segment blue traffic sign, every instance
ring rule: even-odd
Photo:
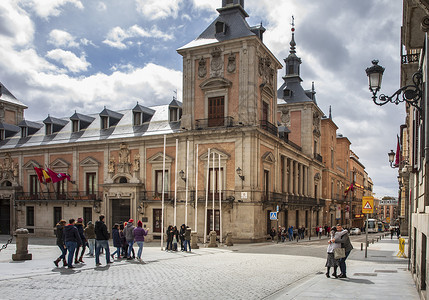
[[[277,212],[270,212],[270,220],[277,220]]]

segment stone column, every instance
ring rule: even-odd
[[[12,258],[14,261],[31,260],[32,260],[32,254],[28,252],[28,230],[23,228],[17,229],[15,234],[16,240],[16,253],[12,254]]]
[[[288,178],[289,182],[288,187],[288,192],[289,194],[293,194],[293,161],[290,159],[288,159],[289,165],[289,173]]]
[[[285,193],[288,193],[288,170],[287,172],[288,162],[287,164],[288,159],[285,157],[283,162],[284,176],[284,180],[283,185],[284,183],[284,189]]]
[[[308,197],[309,196],[308,193],[308,167],[306,166],[304,166],[304,195]]]
[[[294,195],[298,195],[299,194],[298,187],[298,162],[294,162],[293,172],[294,184],[293,189]]]
[[[299,178],[298,176],[299,180],[299,190],[298,194],[302,196],[304,194],[303,189],[303,176],[304,178],[303,169],[303,165],[300,163],[298,163],[298,167],[299,171],[298,169]]]

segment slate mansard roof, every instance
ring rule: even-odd
[[[256,36],[262,38],[262,34],[266,29],[261,25],[250,27],[246,20],[248,16],[242,5],[238,4],[233,5],[229,5],[218,9],[219,15],[195,40],[178,49],[179,51],[183,49],[191,48],[203,45],[226,41],[251,36]],[[221,22],[225,23],[225,28],[224,32],[216,33],[216,23]]]
[[[21,107],[25,109],[27,106],[17,99],[0,81],[0,101],[2,101],[16,105]]]
[[[27,147],[31,147],[53,145],[58,145],[70,143],[90,142],[148,136],[160,135],[172,133],[180,131],[180,121],[176,122],[169,122],[169,105],[161,105],[148,108],[140,107],[147,112],[154,112],[150,121],[137,126],[133,126],[133,109],[123,110],[115,112],[109,110],[105,110],[101,113],[86,115],[80,114],[75,112],[71,117],[61,118],[47,117],[51,120],[65,125],[59,131],[52,134],[46,135],[43,121],[33,122],[24,120],[18,125],[21,127],[29,127],[35,129],[34,133],[30,134],[26,137],[21,137],[21,131],[17,132],[9,138],[0,141],[0,150]],[[120,117],[116,125],[105,129],[101,128],[102,122],[101,118],[106,115],[116,118]],[[73,133],[71,120],[78,120],[90,123],[85,129]]]

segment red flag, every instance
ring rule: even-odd
[[[36,167],[34,167],[34,169],[38,177],[40,183],[46,184],[45,183],[45,182],[43,174],[43,169]]]
[[[394,165],[395,167],[399,167],[400,159],[400,154],[401,150],[399,137],[397,134],[397,145],[395,161]]]
[[[64,173],[57,173],[48,168],[47,167],[47,171],[51,178],[53,183],[54,183],[67,179],[69,181],[71,181],[71,179],[69,175]]]

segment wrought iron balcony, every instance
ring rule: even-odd
[[[35,193],[21,192],[16,192],[16,200],[19,201],[102,201],[102,192],[93,192],[89,194],[85,191],[72,191],[70,192],[39,192]]]
[[[420,58],[420,52],[415,52],[417,53],[410,53],[403,55],[402,54],[402,59],[401,63],[404,64],[414,63],[418,63]]]
[[[260,121],[260,126],[263,130],[267,131],[272,134],[277,136],[278,132],[278,127],[273,124],[267,121],[267,120],[264,120]]]
[[[195,127],[198,131],[199,130],[210,128],[233,127],[233,117],[227,116],[228,117],[221,118],[217,118],[199,119],[195,121]]]

